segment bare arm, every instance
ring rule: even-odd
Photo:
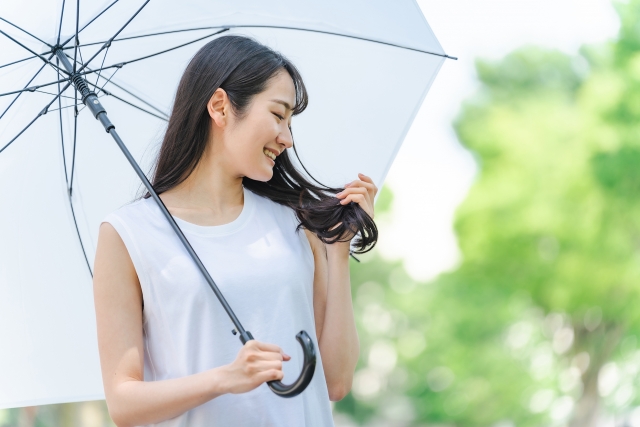
[[[269,380],[282,379],[282,362],[290,359],[278,346],[252,341],[242,347],[234,363],[185,377],[161,381],[145,382],[143,376],[144,368],[142,318],[142,294],[137,275],[124,243],[111,224],[103,223],[100,229],[94,272],[94,299],[96,311],[99,350],[104,388],[110,415],[118,427],[127,427],[155,423],[175,417],[222,394],[246,392]]]
[[[349,243],[337,243],[330,245],[325,245],[312,233],[305,230],[313,250],[315,263],[314,286],[314,311],[318,341],[322,358],[330,400],[335,401],[340,400],[350,391],[356,364],[359,356],[359,343],[353,311],[349,273]]]
[[[349,242],[339,242],[328,245],[322,243],[312,232],[305,231],[313,249],[315,264],[314,287],[314,308],[317,334],[330,399],[334,401],[342,399],[351,389],[353,376],[359,355],[359,342],[355,322],[352,303],[349,264]],[[370,217],[374,216],[373,204],[377,189],[371,178],[363,174],[358,174],[359,178],[346,185],[344,190],[336,195],[341,204],[356,203],[367,212]]]

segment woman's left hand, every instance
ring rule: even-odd
[[[371,178],[363,174],[359,173],[358,175],[359,179],[353,181],[345,185],[345,189],[341,192],[336,194],[336,197],[340,199],[340,204],[345,205],[351,202],[358,203],[372,219],[374,216],[374,198],[378,190]]]

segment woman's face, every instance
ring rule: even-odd
[[[295,88],[292,80],[288,73],[283,70],[270,79],[265,90],[254,96],[247,108],[243,117],[239,118],[233,113],[228,98],[224,97],[228,108],[223,114],[228,118],[221,122],[223,126],[216,126],[219,122],[213,117],[215,124],[213,131],[218,133],[219,138],[214,137],[214,143],[219,145],[218,149],[214,149],[214,156],[223,161],[223,167],[235,176],[245,176],[256,181],[269,181],[273,175],[274,159],[286,149],[292,147],[293,142],[290,128],[292,113],[291,109],[295,102]]]

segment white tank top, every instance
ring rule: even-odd
[[[305,391],[294,398],[279,398],[264,384],[247,393],[222,395],[177,417],[154,425],[165,427],[192,427],[209,426],[232,427],[320,427],[333,426],[330,403],[314,324],[313,295],[314,261],[312,251],[304,231],[296,232],[298,221],[293,210],[244,189],[244,207],[238,218],[230,223],[218,226],[199,226],[174,217],[242,324],[257,340],[278,345],[293,358],[283,364],[284,384],[292,383],[301,371],[302,351],[294,336],[301,330],[306,330],[316,347],[317,361],[314,377]],[[138,276],[143,294],[144,381],[157,381],[187,376],[233,362],[242,344],[231,332],[233,326],[226,313],[153,200],[149,198],[136,201],[117,210],[105,218],[118,232],[125,244]]]

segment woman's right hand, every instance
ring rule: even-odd
[[[264,382],[275,380],[282,380],[284,376],[282,369],[282,362],[290,360],[292,358],[283,352],[281,348],[273,344],[265,343],[254,340],[250,340],[241,348],[234,362],[223,367],[225,374],[228,392],[235,394],[247,392],[256,388]]]

